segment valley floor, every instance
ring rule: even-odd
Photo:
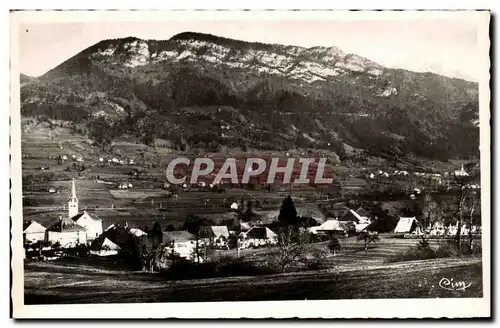
[[[464,257],[393,263],[380,263],[342,266],[326,270],[289,273],[255,277],[238,277],[194,280],[186,281],[166,281],[160,275],[103,269],[79,264],[62,264],[54,262],[33,262],[25,264],[25,304],[91,303],[135,303],[160,302],[251,301],[292,300],[404,298],[423,298],[482,297],[482,263],[480,257]],[[470,287],[464,290],[456,290],[452,291],[441,288],[438,283],[444,278],[471,283]]]

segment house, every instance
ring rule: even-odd
[[[241,248],[255,247],[260,246],[277,244],[278,240],[277,238],[277,234],[273,232],[273,231],[266,227],[253,227],[246,232],[242,232],[239,237],[242,238],[240,245]]]
[[[237,210],[239,207],[237,203],[235,202],[231,204],[230,208],[234,210]]]
[[[100,238],[98,239],[91,245],[90,254],[98,256],[108,256],[117,255],[121,249],[118,245],[109,239],[105,237],[106,238]]]
[[[46,228],[39,223],[35,221],[31,220],[27,221],[25,221],[23,225],[23,241],[25,242],[29,242],[34,243],[38,241],[44,241],[45,239]]]
[[[71,218],[74,222],[83,227],[87,229],[87,241],[92,241],[93,240],[103,233],[102,223],[102,219],[96,215],[85,211],[76,215]]]
[[[127,183],[125,182],[121,183],[118,187],[120,189],[127,189],[129,188]]]
[[[131,228],[129,231],[129,233],[137,237],[141,237],[142,236],[147,235],[145,232],[140,229],[136,228]]]
[[[167,231],[163,233],[163,243],[167,252],[172,253],[179,256],[184,258],[193,260],[196,255],[197,240],[196,236],[186,231]]]
[[[337,219],[329,219],[319,226],[309,228],[308,231],[313,234],[324,234],[345,233],[345,229]]]
[[[454,175],[457,177],[466,177],[470,175],[464,170],[464,168],[463,163],[460,170],[456,170],[454,171]]]
[[[350,210],[346,212],[343,216],[340,217],[339,221],[344,222],[352,222],[355,224],[364,224],[368,225],[370,222],[370,218],[367,216],[362,216],[357,213],[357,212],[350,209]]]
[[[199,230],[199,236],[201,240],[205,243],[219,247],[227,247],[227,241],[229,237],[229,231],[227,226],[201,226]]]
[[[55,243],[57,242],[64,248],[68,248],[73,247],[79,244],[87,244],[87,229],[79,225],[69,218],[63,218],[61,217],[58,221],[48,228],[46,232],[46,240],[51,243]]]
[[[362,230],[366,231],[384,233],[393,232],[399,221],[399,219],[398,218],[390,217],[387,217],[383,218],[377,218]]]
[[[394,229],[394,233],[410,233],[414,231],[418,226],[418,222],[415,217],[400,217],[398,222],[395,228]]]

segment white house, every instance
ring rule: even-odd
[[[257,246],[272,245],[277,244],[278,240],[277,239],[277,234],[273,232],[273,231],[266,227],[253,227],[245,232],[240,233],[240,238],[242,238],[240,244],[240,248],[257,247]]]
[[[39,223],[35,221],[29,220],[31,221],[25,221],[23,227],[23,238],[25,242],[31,242],[33,243],[39,241],[44,241],[45,239],[46,228]]]
[[[85,211],[71,218],[75,223],[87,229],[87,241],[91,241],[98,237],[103,232],[102,221],[99,217],[94,214]]]
[[[220,247],[227,247],[227,243],[229,236],[229,231],[227,226],[202,226],[199,230],[199,236],[202,241],[209,244]]]
[[[239,205],[235,202],[231,204],[230,208],[234,210],[237,210],[239,206],[237,206]]]
[[[163,242],[166,251],[187,259],[194,260],[195,256],[196,244],[196,236],[186,231],[167,231],[163,233]]]

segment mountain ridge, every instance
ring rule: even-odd
[[[135,37],[100,41],[22,87],[22,113],[27,116],[46,115],[52,118],[91,122],[97,117],[120,122],[118,135],[133,134],[142,141],[160,137],[185,146],[206,148],[211,141],[230,146],[261,148],[288,149],[296,144],[308,148],[329,148],[344,157],[346,146],[382,152],[411,153],[418,156],[450,158],[477,155],[478,134],[464,118],[477,112],[478,83],[428,73],[419,73],[406,70],[387,68],[360,56],[345,53],[337,47],[300,47],[235,40],[202,33],[184,32],[165,40],[143,40]],[[221,126],[230,123],[258,127],[255,134],[247,127],[241,127],[241,136],[234,132],[231,137]],[[199,126],[194,119],[191,125],[179,121],[178,115],[196,115],[207,126]],[[243,120],[226,119],[223,114],[226,110],[238,114]],[[462,146],[450,146],[448,138],[459,136]],[[152,117],[161,118],[165,126],[156,128]],[[212,107],[227,108],[219,113],[212,113]],[[189,141],[182,132],[189,130],[193,131]],[[133,129],[134,124],[143,129]]]

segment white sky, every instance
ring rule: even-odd
[[[128,37],[133,36],[145,39],[167,39],[178,33],[188,31],[201,32],[243,40],[309,47],[316,46],[336,46],[346,52],[355,53],[388,67],[431,72],[477,81],[483,72],[479,72],[479,62],[484,56],[478,49],[477,20],[462,14],[424,19],[364,20],[273,20],[191,20],[160,22],[135,21],[121,22],[93,22],[25,23],[20,26],[20,72],[32,76],[38,76],[86,48],[104,39]]]

